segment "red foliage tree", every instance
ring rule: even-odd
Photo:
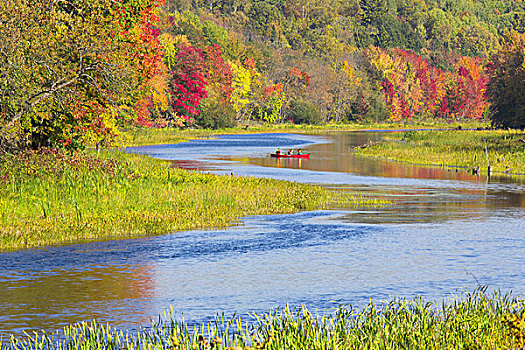
[[[183,44],[179,46],[175,62],[169,74],[169,91],[171,95],[171,101],[173,109],[178,115],[184,119],[187,124],[191,125],[194,121],[194,117],[200,115],[199,104],[201,99],[207,97],[208,93],[205,89],[206,83],[206,71],[203,50],[194,47],[187,44]]]
[[[148,79],[159,73],[159,67],[162,65],[163,53],[162,47],[158,38],[161,31],[157,27],[160,21],[154,10],[165,5],[165,0],[137,0],[142,6],[139,17],[132,14],[138,10],[133,2],[122,0],[117,0],[112,3],[113,8],[112,11],[118,19],[120,26],[120,33],[115,33],[116,36],[121,38],[121,40],[130,41],[133,43],[134,50],[130,52],[130,58],[139,62],[142,68],[141,74],[144,78]]]

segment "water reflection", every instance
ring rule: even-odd
[[[296,169],[302,169],[304,165],[307,169],[308,167],[309,159],[293,158],[276,158],[275,161],[277,165],[278,168],[284,167]]]
[[[146,325],[151,316],[151,311],[147,303],[140,305],[140,301],[148,300],[152,297],[153,283],[150,265],[122,264],[125,256],[118,258],[120,264],[111,264],[111,256],[115,257],[125,252],[121,249],[106,249],[108,242],[90,245],[77,245],[40,250],[6,253],[0,256],[3,268],[0,277],[0,335],[12,333],[30,332],[39,330],[56,331],[69,324],[96,319],[102,322],[109,322],[116,325]],[[55,259],[54,253],[61,254],[59,258]],[[131,304],[134,311],[130,313]]]

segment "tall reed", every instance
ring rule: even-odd
[[[238,317],[227,319],[222,315],[216,315],[214,321],[200,325],[190,324],[179,318],[172,311],[142,331],[132,333],[122,332],[108,325],[103,325],[93,322],[67,326],[63,332],[52,336],[37,333],[20,338],[13,338],[0,345],[0,350],[57,349],[269,349],[515,349],[524,347],[525,304],[523,299],[499,292],[487,293],[485,287],[472,292],[463,294],[450,301],[439,304],[426,301],[419,297],[411,300],[400,298],[375,304],[371,302],[365,309],[358,311],[349,306],[339,306],[327,315],[312,314],[306,307],[277,309],[266,314],[253,314],[249,322]]]

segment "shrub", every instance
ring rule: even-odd
[[[222,103],[217,101],[207,100],[202,105],[202,112],[195,119],[195,123],[200,126],[206,128],[212,129],[216,129],[232,127],[236,125],[235,115],[235,111],[231,105]]]
[[[318,125],[322,124],[323,120],[322,114],[320,112],[311,102],[303,101],[292,101],[290,104],[289,118],[293,120],[294,123],[303,124],[309,124]]]

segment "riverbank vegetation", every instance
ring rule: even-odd
[[[393,134],[386,141],[365,145],[356,149],[356,153],[360,155],[378,157],[417,164],[438,165],[449,167],[461,167],[470,172],[487,174],[489,164],[493,171],[508,174],[518,174],[525,175],[525,132],[506,130],[456,130],[436,131],[410,131],[399,134]]]
[[[525,346],[525,308],[523,299],[498,293],[489,294],[482,288],[474,292],[464,294],[450,301],[437,304],[418,298],[412,300],[400,299],[370,304],[360,312],[349,306],[340,306],[329,315],[320,316],[312,313],[305,307],[294,309],[288,307],[265,314],[254,314],[249,323],[239,317],[229,320],[219,317],[207,324],[193,326],[177,318],[172,314],[156,322],[143,331],[130,334],[121,332],[108,325],[102,325],[95,322],[69,326],[65,328],[63,337],[56,339],[47,334],[35,334],[25,338],[12,339],[3,343],[0,339],[0,349],[22,350],[29,349],[249,349],[455,349],[517,349]]]
[[[221,227],[236,224],[240,217],[248,215],[286,213],[315,209],[331,203],[338,206],[380,205],[384,203],[360,197],[353,197],[334,193],[320,187],[276,180],[233,176],[229,175],[222,176],[172,168],[168,163],[140,155],[132,155],[114,151],[97,153],[86,151],[67,152],[55,149],[42,149],[37,151],[28,151],[11,156],[4,156],[0,160],[0,251],[52,244],[60,244],[82,241],[143,236],[168,233],[180,230]]]

